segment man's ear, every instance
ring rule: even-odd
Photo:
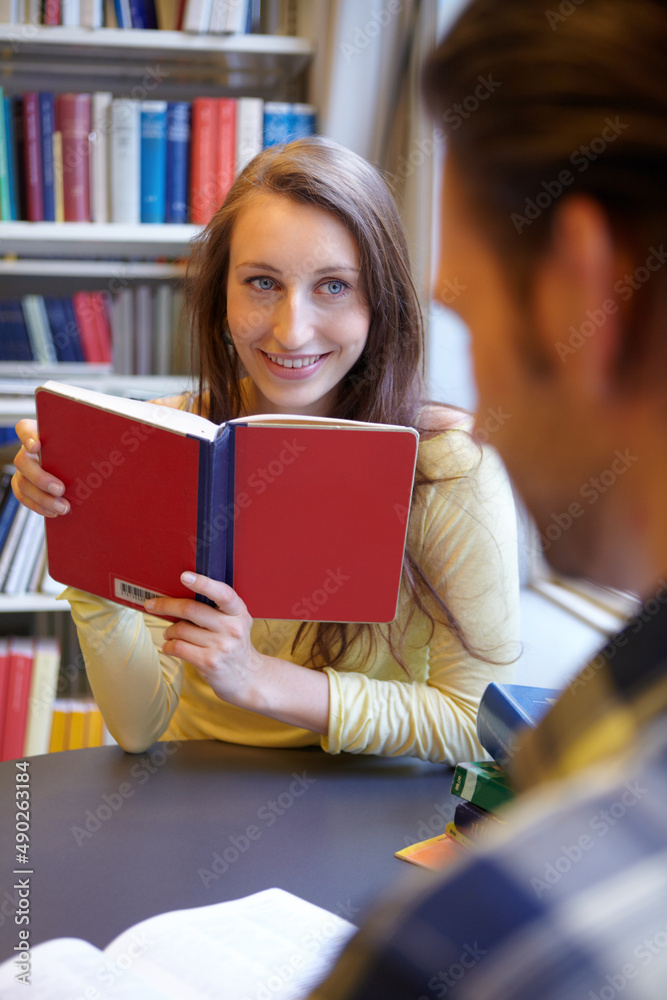
[[[589,197],[574,195],[563,200],[554,211],[549,245],[536,266],[533,299],[535,331],[556,372],[562,368],[564,375],[586,393],[607,395],[613,383],[616,366],[622,347],[622,316],[614,290],[620,267],[608,217],[598,202]]]

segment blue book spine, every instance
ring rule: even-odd
[[[141,106],[140,174],[141,178],[141,223],[165,223],[166,184],[167,112],[167,101],[144,101]]]
[[[66,325],[64,330],[64,334],[74,355],[73,360],[77,362],[85,362],[85,357],[81,341],[79,328],[71,297],[65,296],[61,300],[66,319]]]
[[[9,170],[9,153],[5,109],[5,102],[2,85],[0,88],[0,221],[12,221]]]
[[[291,117],[291,138],[296,139],[303,138],[315,134],[317,125],[316,116],[316,109],[313,105],[298,103],[292,104]]]
[[[510,762],[516,748],[518,732],[525,727],[534,727],[560,696],[559,690],[520,685],[504,685],[492,683],[487,686],[481,699],[477,715],[477,735],[483,747],[502,768]]]
[[[54,94],[47,92],[39,92],[39,101],[41,137],[42,168],[43,214],[44,221],[55,221],[54,163],[53,158],[53,135],[55,123],[54,100]]]
[[[10,220],[17,220],[19,209],[18,180],[17,176],[18,170],[18,163],[16,146],[13,101],[12,97],[5,97],[3,103],[3,111],[5,119],[5,132],[7,151],[7,166],[10,206]]]
[[[0,552],[2,552],[20,504],[11,490],[5,500],[0,511]]]
[[[154,0],[129,0],[129,4],[131,23],[131,27],[137,29],[143,29],[156,30],[158,26],[157,23],[156,8]]]
[[[191,133],[191,106],[189,102],[169,102],[167,109],[166,188],[165,223],[187,223],[188,219],[189,168]]]
[[[231,570],[233,527],[234,523],[233,480],[234,457],[233,442],[233,429],[228,425],[223,427],[213,442],[200,441],[197,532],[196,547],[196,571],[232,585]],[[197,595],[196,599],[211,604],[207,598]]]
[[[290,142],[293,137],[293,125],[292,104],[284,102],[265,102],[264,106],[263,127],[263,144],[265,148],[271,146]]]
[[[44,296],[44,303],[58,362],[74,362],[79,360],[72,342],[71,332],[68,328],[67,318],[62,299],[55,296]]]
[[[0,359],[6,361],[20,361],[33,362],[33,355],[31,345],[26,326],[20,299],[9,299],[0,302]]]

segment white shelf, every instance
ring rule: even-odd
[[[44,368],[40,376],[33,371],[29,376],[18,379],[13,383],[11,379],[3,378],[0,382],[0,426],[13,426],[19,419],[35,417],[34,390],[47,380],[52,379],[110,394],[148,400],[180,394],[194,387],[187,375],[120,376],[112,373],[86,376],[70,375],[62,376],[53,368]]]
[[[309,39],[289,36],[192,34],[178,31],[126,30],[114,28],[91,29],[76,27],[25,25],[0,25],[0,81],[8,91],[84,89],[92,78],[97,79],[96,89],[108,89],[130,94],[136,86],[140,88],[139,97],[150,98],[157,87],[162,97],[180,96],[184,100],[196,95],[219,94],[222,87],[240,94],[274,93],[276,99],[287,99],[286,88],[310,63],[314,50]]]
[[[70,606],[66,600],[56,600],[55,596],[43,594],[27,594],[12,596],[0,594],[0,613],[14,612],[18,613],[22,612],[59,611],[69,612]]]
[[[154,279],[182,279],[185,275],[185,262],[164,263],[152,261],[127,261],[112,259],[106,260],[54,259],[24,258],[0,260],[0,277],[63,277],[75,280],[79,278]],[[2,228],[0,228],[0,238],[2,238]]]
[[[27,24],[0,24],[0,44],[9,44],[14,53],[38,51],[47,46],[54,50],[62,49],[79,54],[79,49],[94,47],[102,52],[107,49],[113,51],[115,58],[131,58],[131,51],[165,52],[185,58],[190,51],[220,55],[232,60],[254,60],[256,65],[262,59],[285,59],[288,71],[295,76],[299,56],[306,64],[315,52],[309,40],[301,37],[252,33],[228,34],[194,33],[181,31],[133,29],[70,27]]]
[[[108,224],[70,222],[66,223],[16,221],[12,222],[0,222],[0,246],[4,254],[15,254],[27,257],[34,255],[42,259],[47,247],[50,256],[76,258],[97,256],[123,258],[144,257],[181,258],[188,254],[190,242],[202,227],[191,224],[167,224],[163,225],[106,223]]]

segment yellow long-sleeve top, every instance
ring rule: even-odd
[[[496,663],[469,654],[449,627],[437,622],[433,628],[402,585],[393,635],[406,634],[402,654],[409,673],[396,661],[385,638],[387,626],[374,626],[375,643],[353,648],[342,664],[325,669],[329,682],[330,701],[328,734],[321,736],[228,704],[217,697],[189,663],[160,652],[165,621],[70,588],[61,595],[70,601],[94,697],[114,738],[128,751],[141,752],[157,739],[218,739],[255,746],[298,747],[320,743],[326,751],[412,756],[449,763],[485,757],[474,730],[480,697],[489,681],[508,682],[513,676],[512,662],[518,654],[518,569],[515,508],[508,478],[494,450],[477,446],[465,429],[451,429],[419,443],[418,470],[443,482],[422,488],[411,508],[407,542],[433,585],[458,621],[469,644]],[[291,647],[299,622],[254,620],[251,637],[258,651],[308,666],[309,642],[301,643],[293,655]]]

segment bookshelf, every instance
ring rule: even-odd
[[[0,83],[7,98],[29,92],[76,93],[110,92],[115,96],[142,100],[191,101],[196,97],[257,97],[273,101],[307,101],[308,73],[315,51],[311,40],[296,36],[247,34],[231,35],[192,34],[179,31],[0,24]],[[181,290],[190,242],[201,228],[194,224],[151,224],[0,221],[0,299],[29,295],[69,295],[81,290],[171,286],[176,291]],[[120,374],[108,366],[82,365],[76,370],[13,361],[0,364],[0,427],[12,427],[21,418],[34,416],[34,389],[47,378],[56,378],[102,391],[148,399],[180,393],[190,385],[186,374]],[[27,620],[31,622],[29,635],[55,636],[64,641],[61,673],[80,658],[68,613],[69,605],[48,594],[28,593],[12,596],[0,593],[0,636],[9,634]]]

